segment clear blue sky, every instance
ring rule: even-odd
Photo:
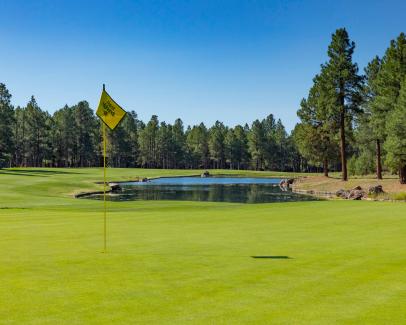
[[[156,113],[162,121],[172,122],[180,116],[187,125],[203,121],[209,125],[218,119],[230,126],[262,118],[271,113],[282,120],[289,131],[297,121],[296,113],[301,98],[305,96],[321,63],[326,61],[326,52],[332,32],[339,27],[346,27],[357,46],[355,57],[361,68],[376,54],[382,55],[390,40],[406,29],[406,1],[259,1],[209,1],[118,1],[60,1],[0,0],[0,82],[4,82],[12,93],[14,105],[25,105],[33,93],[42,109],[52,112],[66,104],[72,105],[83,99],[88,100],[92,108],[96,108],[103,81],[112,96],[127,110],[135,110],[144,121]]]

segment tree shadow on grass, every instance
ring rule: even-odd
[[[10,175],[25,176],[42,177],[48,177],[48,175],[43,175],[29,174],[21,173],[7,172],[0,170],[0,175]]]
[[[280,255],[256,255],[252,256],[242,255],[235,255],[219,254],[221,255],[215,254],[197,254],[189,253],[191,254],[183,253],[178,254],[158,253],[140,253],[135,255],[138,255],[136,256],[151,257],[155,257],[159,256],[164,257],[189,257],[208,258],[212,257],[217,258],[215,257],[228,258],[238,258],[238,259],[250,257],[250,258],[259,259],[295,259],[292,257]]]
[[[77,172],[69,171],[46,170],[34,169],[20,169],[22,170],[16,169],[0,169],[0,174],[9,175],[30,176],[45,177],[54,175],[67,174],[78,174]]]
[[[251,258],[258,259],[292,259],[291,257],[287,256],[270,256],[264,255],[260,255],[258,256],[251,256]]]

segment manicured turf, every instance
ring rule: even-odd
[[[101,169],[0,170],[0,324],[182,324],[404,324],[406,315],[406,203],[332,201],[246,205],[202,202],[109,202],[109,252],[102,255],[102,204],[98,201],[74,199],[68,194],[78,191],[97,188],[92,182],[100,180]],[[141,176],[196,174],[196,171],[116,170],[109,170],[110,179],[120,180]],[[259,255],[268,258],[251,258]]]

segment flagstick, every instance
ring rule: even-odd
[[[106,127],[104,123],[103,124],[103,155],[104,183],[103,181],[104,186],[103,190],[104,210],[104,253],[106,253],[106,245],[107,229],[106,224],[107,220],[106,215],[107,210],[106,203]]]
[[[107,232],[106,221],[107,223],[106,212],[107,209],[106,204],[106,126],[103,122],[103,171],[104,175],[103,188],[103,194],[104,214],[104,249],[103,253],[106,253],[106,242]]]
[[[102,123],[103,145],[103,171],[104,175],[103,188],[104,218],[104,248],[103,253],[107,253],[107,210],[106,191],[107,185],[106,172],[106,148],[107,144],[106,125],[112,130],[116,127],[125,116],[127,112],[121,108],[107,93],[105,90],[105,86],[103,83],[103,89],[96,115],[101,119]]]
[[[104,180],[103,184],[104,184],[103,190],[104,210],[104,253],[108,252],[107,251],[107,216],[106,195],[106,141],[107,143],[106,134],[106,126],[103,122],[103,162]],[[105,91],[105,86],[103,83],[103,91]]]

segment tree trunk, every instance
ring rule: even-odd
[[[348,179],[347,171],[346,150],[345,128],[345,116],[344,107],[342,107],[342,110],[340,114],[340,151],[341,155],[342,175],[342,181],[347,181]],[[344,106],[344,103],[341,104]],[[344,99],[343,97],[342,102]]]
[[[326,157],[323,162],[323,168],[324,176],[327,177],[328,177],[329,170],[328,169],[328,161]]]
[[[406,184],[406,165],[403,165],[399,170],[399,180],[401,184]]]
[[[376,141],[376,171],[377,179],[382,179],[382,172],[381,155],[381,146],[380,141],[378,138]]]

